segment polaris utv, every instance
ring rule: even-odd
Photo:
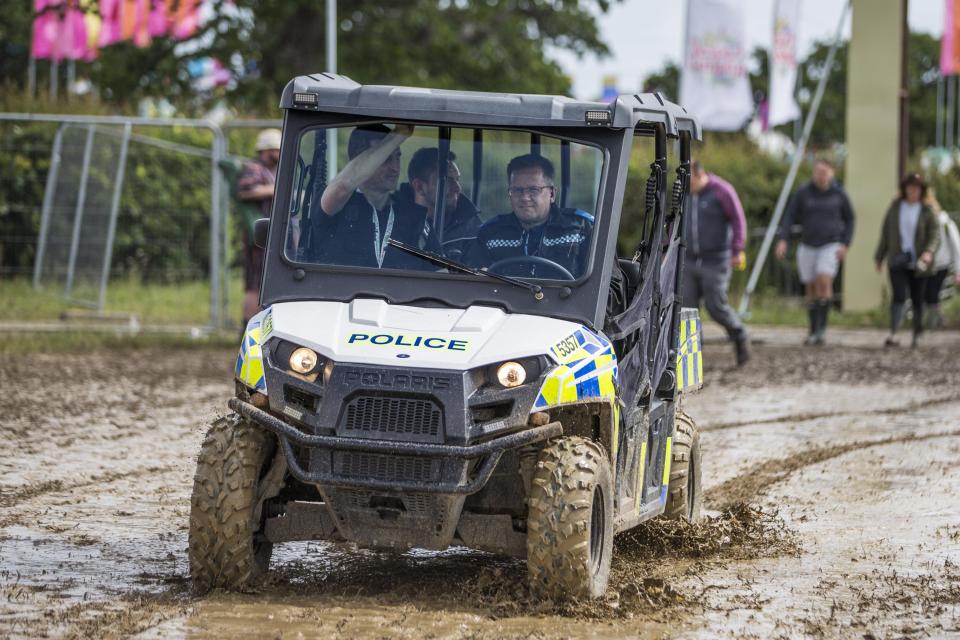
[[[272,217],[256,222],[256,242],[266,248],[260,313],[248,323],[235,367],[236,396],[227,402],[233,413],[211,426],[199,455],[192,497],[189,539],[190,572],[197,589],[240,589],[268,569],[273,544],[298,540],[347,541],[366,548],[399,550],[463,546],[527,559],[531,589],[547,596],[598,597],[608,586],[614,535],[653,517],[698,519],[702,500],[698,429],[680,409],[682,396],[701,386],[700,325],[697,310],[681,308],[682,235],[688,201],[691,141],[701,137],[696,119],[656,94],[624,95],[607,104],[557,97],[359,85],[344,76],[321,74],[294,78],[283,91],[283,138]],[[616,257],[628,172],[642,172],[643,195],[632,198],[631,231],[640,241],[630,257]]]

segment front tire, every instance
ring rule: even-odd
[[[699,433],[695,423],[689,416],[678,409],[675,415],[675,420],[667,504],[663,516],[669,519],[683,519],[694,523],[700,519],[702,504],[701,473],[701,457]]]
[[[261,522],[255,522],[259,482],[275,448],[275,440],[265,432],[235,414],[216,421],[207,432],[198,458],[191,503],[188,556],[194,588],[201,593],[219,587],[231,590],[242,590],[255,578],[267,571],[273,545],[260,535]]]
[[[541,451],[531,486],[527,523],[527,558],[530,583],[533,591],[552,598],[579,597],[597,598],[604,594],[609,580],[614,532],[612,475],[608,458],[600,445],[586,439],[571,436],[558,439]]]

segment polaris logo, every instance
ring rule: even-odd
[[[365,372],[348,371],[341,374],[340,382],[350,386],[360,386],[402,390],[425,391],[444,391],[451,389],[451,379],[447,377],[415,374],[399,373]]]

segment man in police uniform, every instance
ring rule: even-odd
[[[583,275],[589,251],[589,241],[595,217],[583,210],[557,207],[554,167],[550,161],[540,155],[528,154],[513,158],[506,169],[509,182],[508,192],[513,212],[495,217],[481,226],[476,240],[465,253],[465,262],[475,267],[488,268],[494,265],[496,271],[508,275],[531,276],[556,279],[576,278]],[[513,266],[495,267],[496,263],[511,258],[540,258],[558,265],[561,269],[537,260],[517,260]]]
[[[314,216],[312,232],[306,254],[311,261],[329,265],[400,269],[433,270],[438,269],[429,262],[408,254],[389,245],[391,238],[413,245],[417,243],[426,221],[426,209],[413,201],[395,196],[401,169],[400,145],[414,132],[410,125],[397,125],[392,130],[382,124],[358,126],[349,137],[347,153],[349,161],[325,189],[320,200],[320,211]],[[429,249],[438,252],[440,247],[430,245]]]

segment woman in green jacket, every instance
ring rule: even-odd
[[[885,260],[887,264],[892,290],[890,334],[885,342],[885,347],[899,346],[895,336],[904,315],[906,298],[909,293],[913,309],[913,336],[911,346],[916,347],[923,328],[923,304],[925,288],[925,279],[931,275],[934,256],[940,241],[940,231],[935,212],[923,203],[928,188],[919,174],[909,174],[901,182],[899,196],[887,210],[875,256],[876,269],[880,271]]]

